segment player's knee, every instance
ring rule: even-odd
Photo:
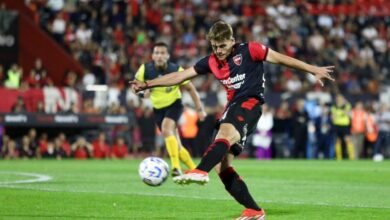
[[[161,132],[164,137],[168,137],[172,135],[175,135],[176,125],[174,121],[172,119],[168,118],[164,118],[164,120],[162,122],[161,128]]]
[[[242,153],[243,149],[244,149],[243,145],[239,144],[241,143],[236,143],[232,145],[231,146],[229,152],[235,156],[237,156]]]
[[[233,127],[235,126],[229,125],[221,125],[221,126],[218,132],[216,139],[226,139],[230,144],[231,145],[235,143],[240,140],[240,135],[238,131]]]
[[[174,133],[172,129],[166,128],[164,129],[163,127],[161,131],[162,134],[165,138],[170,136],[174,135]]]

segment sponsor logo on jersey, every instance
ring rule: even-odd
[[[235,55],[233,58],[233,62],[237,65],[240,66],[242,62],[242,55],[241,54],[237,54],[239,55]]]
[[[223,85],[230,89],[239,89],[242,85],[243,84],[245,79],[246,73],[242,73],[244,74],[239,74],[233,77],[230,77],[226,79],[220,81]]]

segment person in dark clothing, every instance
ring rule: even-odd
[[[156,140],[156,127],[150,125],[154,125],[155,121],[153,114],[153,110],[151,107],[143,106],[143,113],[138,119],[138,125],[140,130],[142,143],[142,150],[149,153],[155,150],[156,143],[155,138]]]
[[[293,156],[295,158],[305,158],[306,156],[306,149],[308,137],[308,127],[309,117],[307,112],[304,107],[304,99],[300,99],[296,101],[296,110],[293,114],[293,127],[292,133],[295,143],[294,141]]]

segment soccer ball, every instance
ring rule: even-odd
[[[376,162],[382,162],[384,160],[384,156],[381,154],[375,154],[373,158],[373,161]]]
[[[147,157],[140,163],[139,168],[139,174],[142,181],[146,184],[150,186],[158,186],[165,182],[169,175],[169,167],[167,163],[162,159],[157,157]]]

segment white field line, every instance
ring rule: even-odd
[[[4,188],[25,189],[39,191],[54,192],[58,192],[81,193],[96,193],[101,194],[124,195],[128,195],[149,196],[153,196],[168,197],[188,199],[214,200],[232,200],[229,198],[218,198],[212,197],[192,196],[170,193],[172,194],[162,193],[153,193],[131,192],[114,192],[102,191],[96,190],[98,191],[76,190],[71,189],[65,190],[55,189],[43,187],[38,187],[40,186],[35,187],[19,185],[1,185],[0,183],[0,188]],[[292,201],[288,201],[266,200],[262,200],[258,202],[265,203],[278,203],[290,205],[307,205],[324,206],[331,207],[354,208],[365,208],[386,209],[390,209],[390,206],[384,205],[370,205],[360,204],[356,205],[346,204],[335,204],[323,202],[314,202]]]
[[[34,173],[17,172],[7,171],[0,171],[0,175],[3,174],[7,174],[21,176],[25,176],[30,178],[27,179],[11,181],[6,181],[4,182],[0,181],[0,187],[15,184],[31,183],[40,182],[44,182],[48,181],[52,179],[52,177],[46,175]]]

